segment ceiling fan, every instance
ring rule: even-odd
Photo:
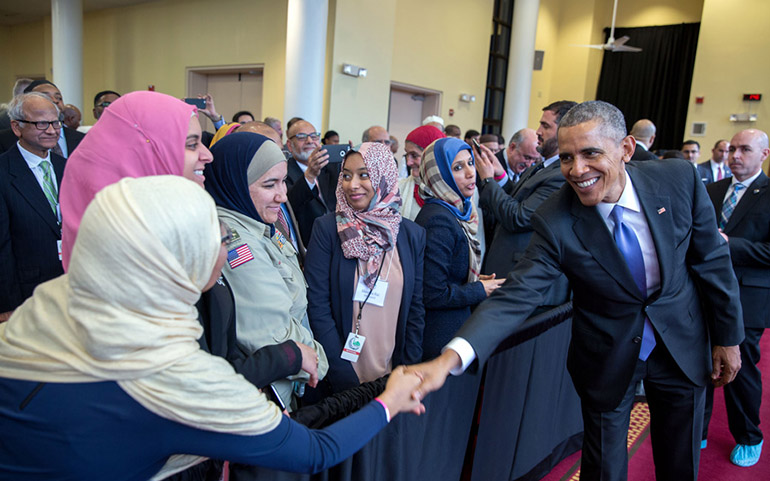
[[[617,6],[617,0],[614,0],[613,12],[611,29],[609,38],[605,44],[587,45],[575,45],[573,46],[592,48],[600,50],[605,50],[613,52],[639,52],[643,50],[641,48],[624,45],[631,37],[625,36],[615,39],[614,36],[615,25]]]

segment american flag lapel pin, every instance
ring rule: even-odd
[[[662,214],[666,212],[666,211],[665,207],[662,207],[657,210],[657,214],[661,215]]]

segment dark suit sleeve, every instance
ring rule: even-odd
[[[332,249],[339,248],[333,237],[336,233],[332,216],[332,223],[327,226],[327,220],[331,218],[325,216],[316,220],[307,250],[304,273],[308,284],[308,305],[307,312],[312,331],[315,338],[324,348],[329,362],[329,369],[325,379],[332,385],[332,390],[336,392],[359,385],[359,380],[350,362],[340,358],[343,345],[338,332],[337,323],[342,321],[334,318],[332,310],[332,297],[340,295],[339,289],[333,290],[331,284],[338,285],[339,280],[331,278],[332,264],[333,260]],[[352,310],[352,299],[340,299],[341,303],[349,302]]]
[[[283,379],[296,374],[300,371],[302,363],[301,351],[294,341],[289,340],[280,344],[265,346],[250,354],[241,349],[235,339],[235,331],[233,323],[232,338],[229,343],[231,348],[227,359],[236,371],[257,387],[262,388],[275,381]]]
[[[735,230],[736,234],[729,234],[728,244],[732,261],[734,266],[756,268],[770,268],[770,208],[770,194],[767,185],[758,200],[739,222],[740,230]],[[750,194],[756,184],[756,180],[741,200]],[[747,238],[741,237],[737,232],[747,236]],[[760,178],[767,181],[762,175]]]
[[[425,324],[425,308],[423,302],[423,287],[424,261],[426,242],[425,230],[408,220],[403,220],[401,224],[410,223],[414,234],[410,238],[414,261],[414,284],[406,326],[404,356],[404,363],[409,364],[420,362],[422,358],[423,333]]]
[[[426,222],[425,273],[423,298],[425,307],[429,309],[452,309],[470,306],[477,304],[485,299],[486,295],[483,284],[479,281],[471,283],[457,284],[449,281],[451,264],[448,260],[457,255],[461,255],[468,250],[467,240],[461,230],[457,236],[457,222],[444,216],[434,215]],[[449,222],[454,222],[454,227]]]
[[[739,289],[731,262],[727,244],[716,229],[716,220],[713,206],[709,198],[705,187],[695,169],[689,169],[690,183],[693,198],[692,211],[692,226],[686,260],[690,272],[699,289],[700,297],[706,308],[712,315],[708,317],[712,345],[725,346],[739,345],[744,336],[742,312],[739,300]],[[674,239],[677,244],[686,240]]]
[[[485,301],[480,304],[471,316],[455,335],[468,341],[476,352],[478,363],[472,363],[471,369],[475,370],[485,362],[504,339],[519,331],[538,306],[542,304],[544,298],[542,293],[547,291],[556,279],[562,275],[561,264],[561,251],[557,240],[543,217],[536,213],[532,218],[534,234],[523,256],[509,275],[508,280]]]
[[[18,283],[15,276],[15,264],[12,247],[9,212],[5,197],[5,193],[8,187],[7,183],[0,180],[0,214],[0,313],[4,313],[16,308],[21,302],[22,298]],[[7,175],[6,171],[3,175]]]
[[[483,189],[480,196],[480,204],[488,211],[492,212],[497,223],[501,225],[511,232],[528,232],[532,230],[530,219],[535,210],[555,191],[564,183],[560,173],[555,178],[551,173],[543,171],[538,175],[550,175],[549,179],[536,187],[526,199],[518,200],[506,193],[504,189],[494,182],[488,183]],[[532,180],[527,178],[527,182]]]

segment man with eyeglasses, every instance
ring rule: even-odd
[[[97,93],[94,98],[94,103],[93,114],[94,118],[98,121],[104,111],[109,105],[117,100],[121,96],[118,93],[110,90],[106,90]]]
[[[58,140],[62,127],[57,106],[46,96],[41,93],[27,93],[14,98],[9,107],[12,131],[19,140],[9,150],[0,156],[0,321],[7,320],[11,313],[27,298],[31,296],[34,288],[39,284],[63,274],[61,259],[61,219],[58,196],[66,160],[52,151]]]
[[[45,95],[57,106],[59,113],[59,120],[63,120],[65,105],[60,91],[54,84],[46,80],[35,80],[24,89],[24,93],[37,92]],[[59,130],[59,139],[56,146],[54,146],[53,151],[62,157],[67,158],[77,146],[85,135],[85,134],[65,126]],[[16,144],[16,136],[12,130],[9,129],[4,131],[0,132],[0,152],[6,152]]]
[[[287,197],[294,210],[303,244],[308,245],[312,227],[315,219],[336,209],[336,189],[340,168],[340,163],[329,163],[329,155],[322,147],[320,143],[320,134],[312,124],[304,120],[298,120],[289,127],[287,134],[288,138],[286,146],[291,156],[288,160],[286,182],[288,190]]]

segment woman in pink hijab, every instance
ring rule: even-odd
[[[180,175],[203,185],[203,169],[212,159],[210,152],[201,142],[201,129],[195,107],[168,95],[147,91],[139,91],[124,95],[110,105],[69,158],[66,165],[60,191],[60,198],[62,214],[62,259],[64,270],[67,271],[72,250],[83,213],[97,192],[125,177],[139,177],[155,175]]]

